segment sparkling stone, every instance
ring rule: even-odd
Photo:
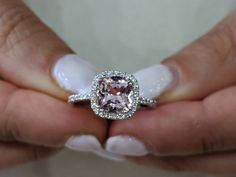
[[[133,89],[133,85],[132,81],[120,76],[113,76],[109,77],[106,77],[102,78],[99,82],[97,94],[97,103],[100,108],[109,113],[124,113],[128,112],[131,108],[132,104],[132,95],[134,94]]]

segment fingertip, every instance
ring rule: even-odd
[[[169,68],[169,67],[165,65],[159,64],[160,65],[156,65],[137,71],[134,75],[138,81],[139,85],[139,88],[140,96],[148,98],[155,98],[159,96],[164,92],[172,85],[174,78],[174,76],[172,72]]]
[[[89,92],[90,90],[91,85],[92,81],[98,70],[98,69],[88,62],[78,56],[79,55],[73,54],[67,54],[57,60],[52,69],[52,76],[61,87],[62,88],[70,92],[75,93],[85,94]]]
[[[118,135],[109,138],[106,143],[106,147],[105,148],[108,152],[121,155],[132,156],[144,156],[148,154],[149,152],[145,144],[141,141],[134,137],[127,135]]]

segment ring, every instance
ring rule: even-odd
[[[133,115],[139,107],[147,107],[154,108],[156,105],[156,100],[142,97],[139,96],[139,85],[137,79],[132,75],[124,72],[116,71],[105,71],[96,75],[92,83],[91,89],[90,93],[84,94],[75,94],[68,97],[68,103],[75,104],[86,101],[90,101],[91,107],[95,114],[105,119],[116,120],[128,119],[133,116]]]

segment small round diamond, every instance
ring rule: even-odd
[[[83,95],[79,94],[80,93],[72,95],[68,98],[68,102],[74,104],[84,101],[90,101],[91,107],[95,114],[101,117],[106,119],[117,120],[127,119],[133,116],[137,109],[139,104],[142,108],[142,106],[147,107],[156,107],[156,100],[149,99],[147,98],[139,97],[139,87],[138,83],[136,79],[133,75],[117,71],[104,71],[104,72],[97,74],[94,79],[92,84],[91,91],[88,93]]]

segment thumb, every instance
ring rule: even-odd
[[[21,87],[42,92],[61,98],[65,99],[67,95],[63,90],[58,87],[57,83],[61,86],[70,91],[75,92],[85,89],[93,78],[96,72],[96,69],[75,55],[66,55],[72,53],[72,51],[61,39],[44,24],[30,11],[22,1],[16,0],[1,0],[0,5],[0,74],[3,79]],[[58,82],[54,82],[55,79]]]
[[[236,33],[234,30],[236,26],[236,14],[232,14],[226,18],[205,35],[182,50],[174,55],[163,61],[162,65],[155,66],[150,68],[139,71],[135,74],[140,84],[142,94],[149,97],[156,97],[162,94],[159,98],[161,102],[184,100],[194,100],[201,99],[212,93],[225,87],[228,87],[236,83],[236,78],[235,46],[236,38]]]
[[[0,77],[5,81],[0,81],[0,140],[14,140],[25,143],[43,146],[58,147],[65,146],[71,149],[83,151],[102,151],[102,146],[99,144],[105,139],[107,128],[106,120],[96,119],[94,113],[84,108],[73,107],[62,101],[47,95],[51,95],[62,99],[66,99],[68,95],[61,87],[68,91],[79,93],[87,92],[96,73],[96,69],[85,61],[74,55],[69,47],[31,12],[21,0],[0,0]]]

